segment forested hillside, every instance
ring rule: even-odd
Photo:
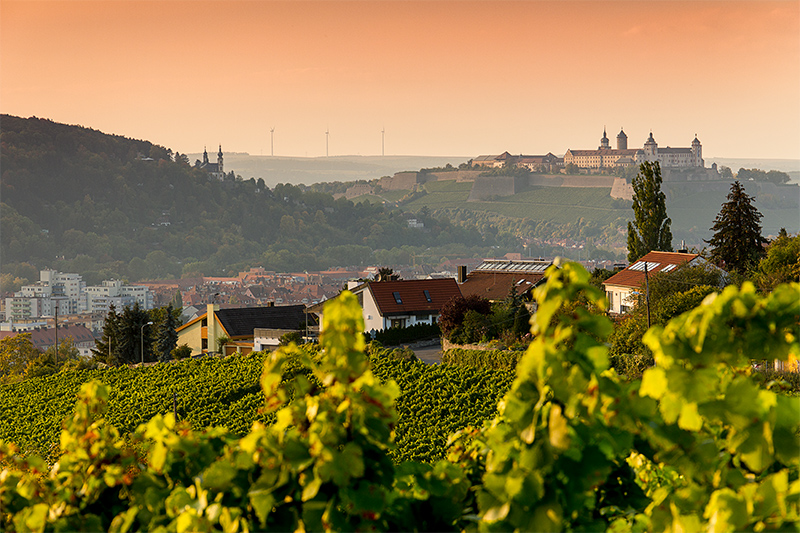
[[[26,119],[2,115],[2,237],[0,241],[3,272],[30,279],[41,267],[81,273],[89,284],[110,278],[139,279],[177,277],[186,274],[224,275],[255,264],[278,271],[309,270],[334,266],[393,262],[396,258],[437,246],[439,253],[456,250],[460,253],[485,254],[498,239],[482,236],[477,229],[451,224],[445,219],[417,214],[412,216],[424,222],[424,231],[409,227],[405,213],[365,202],[358,204],[284,183],[269,189],[261,180],[232,178],[219,181],[188,165],[163,146],[36,118]]]

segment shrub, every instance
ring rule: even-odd
[[[192,350],[187,344],[183,344],[172,350],[171,355],[174,360],[180,360],[185,359],[191,356]]]
[[[442,332],[437,324],[428,324],[420,323],[404,328],[393,328],[377,331],[373,338],[377,341],[384,345],[395,345],[438,337]]]

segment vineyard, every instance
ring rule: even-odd
[[[264,353],[238,357],[197,359],[174,363],[165,363],[139,368],[125,366],[100,370],[69,371],[0,387],[0,410],[5,414],[0,420],[0,439],[13,442],[25,450],[47,453],[51,445],[58,442],[62,422],[73,409],[76,395],[82,384],[95,379],[109,387],[109,407],[106,419],[123,433],[131,433],[140,424],[146,422],[156,415],[172,412],[174,402],[178,419],[189,421],[195,429],[225,425],[233,434],[244,435],[249,431],[254,420],[267,421],[257,411],[263,404],[263,396],[259,383],[264,357]]]
[[[272,424],[255,423],[243,438],[219,427],[198,431],[168,415],[157,415],[125,437],[110,422],[116,384],[86,381],[60,435],[60,455],[51,469],[43,459],[19,453],[15,446],[0,440],[0,529],[20,531],[267,531],[705,531],[714,532],[796,530],[800,524],[800,398],[784,395],[780,381],[759,385],[753,378],[753,359],[779,360],[795,367],[800,350],[800,284],[781,285],[762,295],[748,282],[706,297],[699,306],[648,331],[643,339],[656,361],[639,380],[623,380],[609,367],[607,339],[613,327],[608,318],[571,304],[581,298],[600,309],[606,305],[602,291],[589,283],[589,273],[572,262],[547,270],[548,284],[535,290],[538,310],[532,321],[533,340],[511,376],[503,372],[458,366],[425,367],[405,354],[364,345],[362,311],[355,296],[347,292],[326,304],[319,352],[289,346],[265,357],[260,381],[264,414]],[[450,435],[445,459],[434,461],[422,442],[492,414],[491,402],[482,396],[503,395],[490,423]],[[417,441],[412,437],[440,419],[444,423]],[[144,400],[140,385],[128,387],[127,395]],[[472,403],[486,410],[465,414]],[[397,456],[419,458],[396,463]]]
[[[158,364],[142,368],[124,367],[85,371],[70,371],[0,387],[0,439],[15,443],[23,450],[51,456],[51,446],[58,442],[62,422],[73,409],[76,395],[82,384],[94,380],[109,386],[107,421],[126,435],[156,415],[173,412],[173,400],[178,420],[189,422],[194,429],[224,426],[234,435],[243,436],[249,432],[254,421],[271,422],[273,417],[258,413],[265,404],[259,381],[263,368],[265,353],[256,353],[245,356],[195,359],[181,362]],[[428,462],[443,458],[446,441],[450,434],[469,425],[480,425],[495,415],[497,402],[507,390],[513,378],[513,373],[442,366],[430,366],[417,360],[407,361],[387,358],[388,349],[373,355],[374,372],[382,380],[395,380],[400,386],[402,393],[397,402],[399,421],[396,429],[398,449],[394,453],[397,460],[411,458]],[[294,375],[287,371],[286,379]]]
[[[427,462],[444,459],[447,440],[450,435],[469,426],[478,427],[495,416],[498,402],[507,391],[514,377],[514,372],[455,365],[428,365],[418,360],[391,359],[385,355],[388,349],[379,354],[371,354],[372,370],[381,381],[395,380],[402,392],[395,403],[399,418],[396,433],[397,450],[393,454],[394,460],[411,460]]]
[[[442,365],[457,365],[475,368],[480,368],[502,370],[514,372],[518,362],[524,352],[511,350],[478,350],[457,348],[453,348],[445,351],[442,356]]]

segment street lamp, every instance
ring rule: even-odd
[[[154,324],[152,323],[154,322],[150,321],[141,326],[140,331],[141,354],[141,359],[142,365],[144,362],[144,350],[143,335],[143,331],[146,326]]]

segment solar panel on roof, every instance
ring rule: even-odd
[[[645,268],[645,262],[639,261],[632,266],[627,270],[640,271],[644,272]],[[652,271],[658,267],[662,264],[658,262],[646,262],[647,268],[648,271]]]
[[[667,265],[663,270],[662,268],[661,272],[668,272],[676,268],[678,266],[674,264],[669,264],[671,265]]]

